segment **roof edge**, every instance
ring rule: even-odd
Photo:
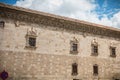
[[[120,29],[119,28],[115,28],[110,26],[107,26],[99,24],[94,23],[81,20],[67,17],[58,15],[45,12],[39,11],[34,10],[26,8],[15,6],[2,3],[0,3],[0,6],[13,9],[22,11],[35,14],[47,16],[60,19],[74,22],[81,23],[86,25],[93,26],[101,28],[108,29],[116,31],[119,31],[120,33]]]

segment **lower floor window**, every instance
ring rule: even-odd
[[[98,65],[96,63],[93,67],[93,73],[94,75],[98,75]]]
[[[72,65],[72,75],[77,75],[78,73],[77,64],[75,63],[73,64]]]

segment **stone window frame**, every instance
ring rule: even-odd
[[[30,31],[28,31],[25,37],[26,37],[26,44],[25,48],[30,49],[36,49],[37,48],[36,45],[37,37],[36,33],[32,30]],[[29,38],[35,38],[36,42],[35,40],[35,46],[31,46],[29,43]]]
[[[93,74],[94,76],[98,76],[99,72],[99,68],[97,64],[94,64],[93,67]]]
[[[98,56],[99,50],[98,42],[94,41],[96,42],[91,43],[91,55],[94,56]],[[97,50],[97,51],[96,52],[96,50]]]
[[[74,76],[78,75],[78,64],[77,63],[73,63],[72,66],[72,75]]]
[[[5,24],[5,21],[0,21],[0,28],[4,28]]]
[[[110,46],[110,57],[116,57],[116,47],[114,46]],[[114,52],[113,54],[113,50],[114,48]]]
[[[70,41],[70,53],[73,54],[78,54],[78,46],[79,48],[78,43],[78,41],[74,36],[73,40]],[[76,50],[73,49],[74,45],[76,45]]]

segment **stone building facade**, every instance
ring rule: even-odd
[[[7,80],[120,80],[120,30],[118,29],[113,28],[109,27],[82,21],[65,17],[55,15],[47,13],[35,11],[23,8],[8,5],[0,3],[0,73],[4,70],[8,72],[9,76]],[[2,80],[1,77],[0,80]]]

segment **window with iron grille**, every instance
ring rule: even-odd
[[[96,45],[92,44],[92,55],[96,55],[97,57],[98,53],[98,45]]]
[[[77,51],[78,46],[77,48],[78,45],[75,43],[73,43],[72,47],[72,51]]]
[[[116,47],[110,47],[110,56],[112,57],[116,57]]]
[[[96,63],[93,67],[93,73],[94,75],[98,75],[98,65]]]
[[[29,46],[31,46],[35,47],[36,45],[36,38],[29,37]]]
[[[73,65],[72,63],[72,75],[77,75],[78,73],[78,68],[77,70],[78,66],[75,62]]]
[[[78,52],[78,43],[72,42],[71,41],[71,46],[70,53],[73,54],[77,54]]]

